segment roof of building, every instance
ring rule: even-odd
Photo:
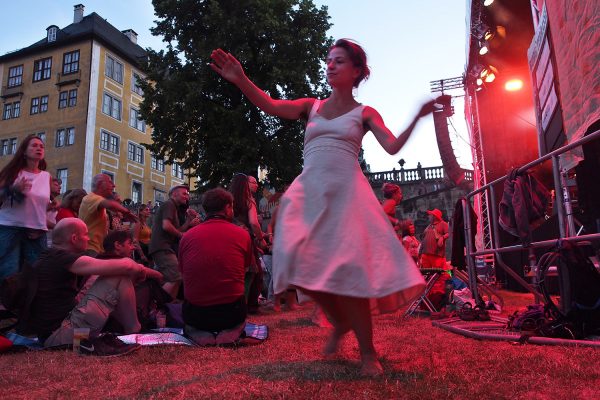
[[[27,47],[0,56],[0,62],[5,62],[17,58],[37,53],[51,48],[63,46],[66,44],[86,39],[93,38],[100,41],[105,45],[135,65],[139,65],[141,60],[146,57],[146,51],[141,47],[133,42],[123,33],[97,14],[94,12],[84,17],[79,23],[72,23],[64,28],[58,30],[56,40],[52,42],[48,42],[45,38]]]

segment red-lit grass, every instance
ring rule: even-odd
[[[323,361],[320,354],[328,330],[310,325],[310,306],[298,311],[252,317],[252,321],[269,324],[271,337],[262,345],[237,349],[215,348],[193,348],[181,346],[147,347],[132,355],[111,359],[76,356],[69,352],[30,352],[0,356],[0,378],[1,398],[149,398],[170,399],[207,398],[288,398],[311,399],[464,399],[587,399],[600,398],[600,349],[526,345],[468,339],[431,326],[431,321],[425,318],[401,318],[401,314],[375,317],[375,344],[386,372],[382,378],[366,379],[358,375],[358,348],[354,337],[345,338],[339,360]],[[503,292],[509,312],[532,302],[532,296]]]

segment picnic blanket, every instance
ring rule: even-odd
[[[143,333],[118,336],[119,339],[128,344],[136,343],[144,346],[161,345],[180,345],[197,346],[197,344],[185,336],[182,328],[162,328],[160,329],[154,329],[152,333]],[[238,344],[245,344],[260,343],[268,338],[268,327],[265,325],[260,325],[249,322],[247,322],[244,328],[244,333],[239,339]],[[12,342],[13,346],[22,346],[32,350],[43,350],[44,348],[37,338],[31,338],[19,335],[11,331],[4,336]]]
[[[129,344],[136,343],[145,346],[169,344],[176,345],[187,345],[191,346],[202,345],[246,344],[260,343],[268,338],[268,327],[265,325],[258,325],[247,321],[242,335],[223,341],[218,340],[219,336],[210,332],[206,332],[207,338],[200,343],[191,340],[184,335],[183,329],[179,328],[168,328],[154,329],[152,333],[144,333],[119,336],[118,338],[124,342]]]

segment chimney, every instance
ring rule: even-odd
[[[78,4],[74,6],[74,16],[73,23],[78,23],[82,21],[83,17],[84,9],[84,5],[82,4]]]
[[[132,29],[128,29],[121,32],[128,37],[131,41],[132,43],[137,44],[137,38],[138,34]]]

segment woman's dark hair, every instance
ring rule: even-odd
[[[384,198],[389,199],[391,199],[395,193],[400,192],[400,187],[397,185],[389,183],[384,183],[382,186],[382,190]]]
[[[19,172],[27,166],[27,161],[25,155],[26,150],[31,140],[35,139],[40,140],[43,144],[43,141],[36,134],[30,134],[22,141],[10,162],[0,171],[0,186],[12,185],[14,182]],[[41,170],[46,170],[47,165],[45,160],[41,159],[37,167]]]
[[[233,196],[234,208],[234,218],[248,225],[248,211],[252,202],[251,194],[248,183],[248,176],[242,173],[238,173],[233,176],[229,186],[229,190]]]
[[[86,197],[87,193],[84,189],[78,188],[76,189],[70,190],[69,193],[64,196],[60,206],[63,208],[72,209],[74,202],[78,199],[82,199],[85,195]]]
[[[143,203],[138,207],[137,211],[138,217],[142,211],[146,209],[149,209],[149,206],[147,204],[143,204]]]
[[[330,47],[329,52],[335,48],[340,48],[345,49],[347,53],[354,66],[360,69],[360,74],[355,80],[353,84],[354,87],[358,87],[363,80],[367,80],[370,75],[370,69],[367,63],[367,56],[363,48],[354,41],[349,39],[338,39],[334,44],[334,45]]]
[[[221,188],[216,188],[208,191],[204,193],[202,201],[202,206],[207,214],[214,214],[220,212],[224,209],[226,205],[233,203],[233,198],[232,194],[225,190]]]
[[[401,222],[400,224],[401,228],[402,236],[410,236],[409,227],[412,225],[414,225],[413,221],[410,219],[406,219],[402,221]]]

